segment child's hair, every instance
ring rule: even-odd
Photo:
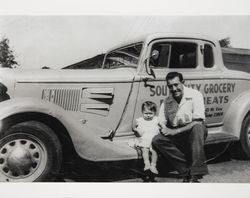
[[[157,105],[153,102],[149,101],[145,101],[142,105],[142,111],[144,111],[147,107],[147,109],[156,113],[157,109]]]

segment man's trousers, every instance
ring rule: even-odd
[[[204,145],[205,139],[207,135],[207,131],[206,127],[202,124],[195,124],[192,129],[173,136],[165,136],[161,134],[154,137],[152,143],[154,149],[161,155],[169,161],[172,165],[182,176],[193,175],[203,175],[208,174],[208,169],[205,161],[206,161],[204,150]]]

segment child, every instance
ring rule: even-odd
[[[142,148],[141,149],[145,167],[144,166],[144,171],[146,171],[150,170],[153,174],[158,174],[158,171],[156,167],[156,164],[158,156],[155,150],[153,150],[151,144],[152,140],[155,135],[159,134],[159,130],[158,119],[156,115],[157,108],[156,104],[150,101],[147,101],[142,104],[142,117],[136,119],[134,130],[137,134],[139,136],[136,140],[135,142],[135,146]],[[149,154],[151,153],[151,164],[150,162],[150,158]]]

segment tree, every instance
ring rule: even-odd
[[[226,38],[219,40],[220,45],[221,47],[230,48],[231,46],[230,41],[230,37],[226,37]]]
[[[0,67],[11,68],[15,68],[20,65],[18,63],[15,59],[14,53],[10,48],[9,43],[9,39],[7,38],[2,38],[2,40],[0,42]]]

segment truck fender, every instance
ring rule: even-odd
[[[0,121],[10,116],[18,113],[33,112],[37,112],[47,114],[52,116],[62,123],[68,132],[71,139],[73,143],[75,149],[79,156],[85,159],[92,161],[112,161],[128,159],[134,158],[137,156],[137,152],[133,149],[126,146],[121,146],[114,142],[108,140],[104,140],[100,137],[96,136],[93,131],[98,129],[94,126],[90,126],[86,127],[79,119],[75,118],[74,114],[67,111],[67,112],[62,108],[49,102],[38,99],[30,98],[18,98],[6,100],[0,103]]]
[[[233,101],[232,102],[224,118],[222,130],[225,132],[226,132],[239,138],[240,140],[240,136],[242,124],[244,119],[250,110],[250,99],[249,101],[250,95],[250,91],[246,91],[241,94]]]
[[[33,112],[38,112],[48,114],[54,117],[60,118],[62,115],[62,111],[64,111],[62,108],[51,103],[46,101],[33,98],[25,97],[23,98],[17,98],[6,100],[0,103],[0,120],[2,120],[5,118],[18,113]]]

